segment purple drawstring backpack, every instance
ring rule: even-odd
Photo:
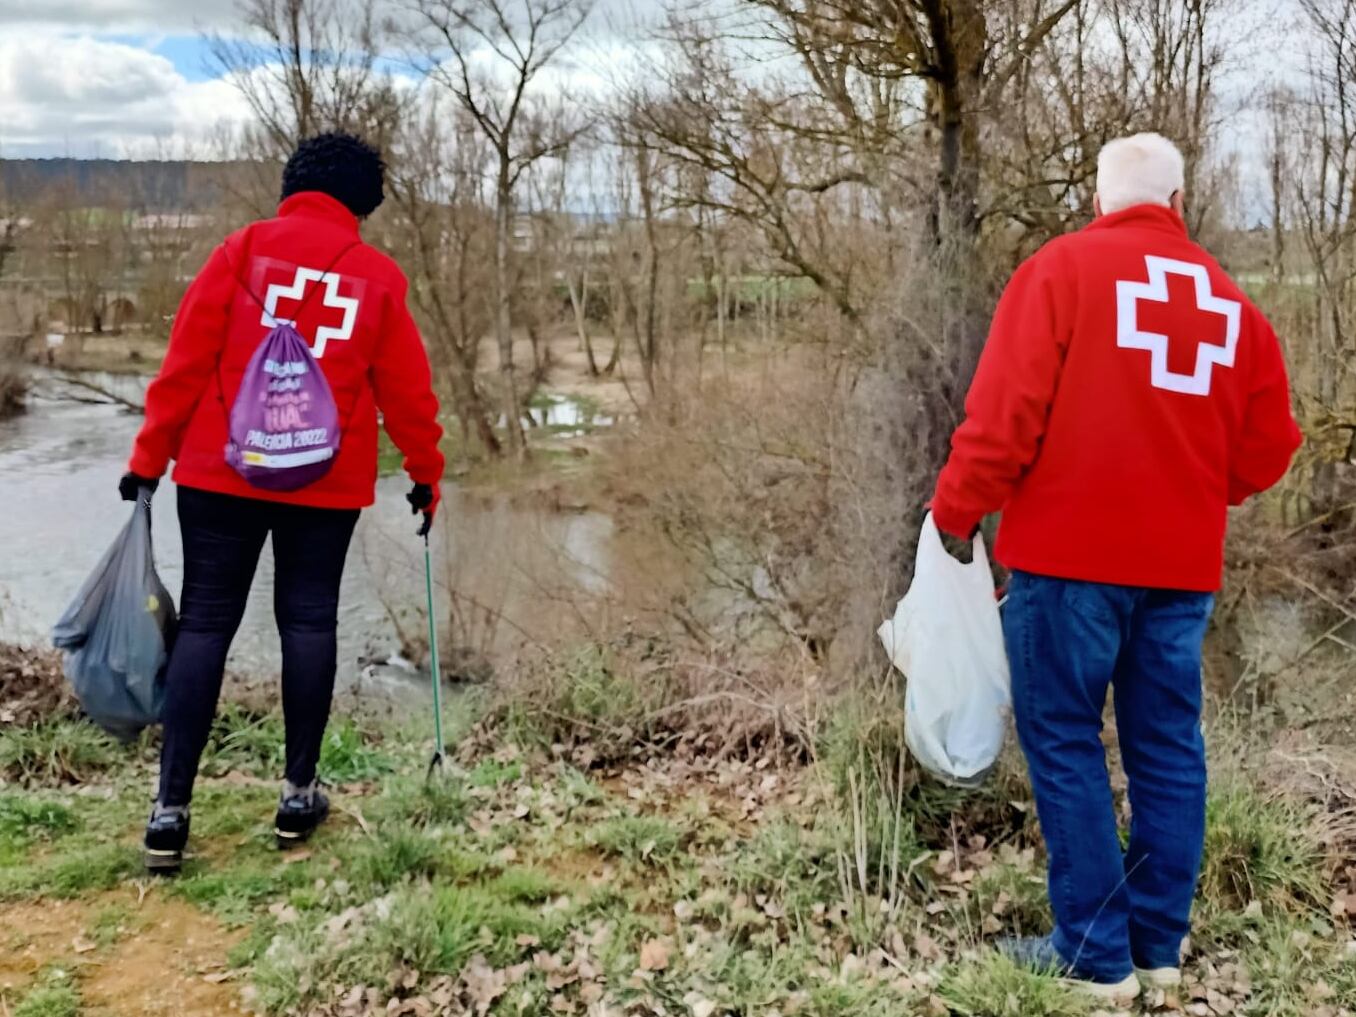
[[[308,343],[294,327],[311,296],[321,287],[318,282],[305,296],[291,321],[276,318],[244,281],[240,282],[275,324],[261,342],[247,364],[228,415],[228,440],[225,451],[226,462],[250,485],[273,492],[293,492],[320,479],[330,471],[339,452],[342,437],[338,408],[327,379]],[[321,276],[323,280],[356,243],[341,251]]]

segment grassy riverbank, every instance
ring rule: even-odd
[[[337,720],[326,743],[323,771],[335,786],[336,816],[307,849],[286,855],[273,850],[270,825],[283,728],[277,715],[228,706],[214,732],[194,813],[194,859],[177,881],[143,878],[136,846],[154,771],[154,745],[117,746],[62,708],[0,726],[0,1009],[16,1017],[222,1013],[241,1008],[271,1014],[539,1014],[846,1015],[948,1014],[1073,1017],[1096,1009],[1050,979],[1018,972],[992,956],[985,942],[1001,933],[1047,926],[1039,844],[1019,767],[1010,765],[988,789],[965,797],[908,775],[891,790],[879,786],[870,759],[894,732],[857,723],[848,707],[815,741],[810,764],[776,748],[715,758],[697,739],[622,745],[608,733],[642,731],[637,698],[614,694],[516,704],[458,718],[456,763],[426,785],[427,744],[418,722]],[[1142,1008],[1202,1014],[1334,1015],[1356,1013],[1356,942],[1352,935],[1351,817],[1318,789],[1281,791],[1235,760],[1217,765],[1206,864],[1187,987],[1178,997],[1152,996]],[[596,662],[585,656],[571,662],[568,687],[600,689]]]

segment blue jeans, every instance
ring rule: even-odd
[[[1058,579],[1019,572],[1013,575],[1004,614],[1017,733],[1028,763],[1040,823],[1047,846],[1049,894],[1055,921],[1052,944],[1077,975],[1100,981],[1119,981],[1139,967],[1177,966],[1189,919],[1204,839],[1206,776],[1204,744],[1200,723],[1202,643],[1214,602],[1210,594],[1127,587]],[[1113,686],[1116,721],[1132,812],[1128,848],[1121,848],[1101,733],[1108,686]]]

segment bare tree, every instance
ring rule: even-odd
[[[482,389],[478,373],[482,341],[491,329],[494,302],[489,298],[494,227],[482,191],[489,156],[482,138],[459,110],[449,116],[435,102],[396,139],[389,179],[394,214],[383,223],[387,247],[398,255],[411,281],[411,296],[439,376],[449,378],[453,405],[466,436],[474,435],[487,455],[499,457],[503,448],[493,423],[492,404]]]
[[[7,259],[16,251],[23,220],[21,203],[14,194],[8,176],[4,171],[3,160],[0,160],[0,279],[4,275]]]
[[[584,151],[585,189],[592,199],[591,216],[582,221],[567,219],[568,226],[560,232],[563,249],[560,255],[560,270],[565,282],[576,331],[591,377],[611,376],[619,365],[622,347],[621,339],[616,339],[607,362],[601,369],[595,349],[592,326],[596,307],[605,302],[606,265],[604,257],[613,247],[620,232],[616,225],[607,223],[609,215],[618,212],[614,205],[603,206],[595,185],[599,151]],[[566,174],[559,176],[559,189],[554,196],[554,204],[564,213]]]
[[[828,107],[842,120],[839,133],[854,140],[854,150],[878,156],[897,149],[901,136],[910,133],[908,115],[921,104],[922,120],[928,127],[927,150],[935,161],[935,186],[929,201],[928,226],[937,248],[937,273],[950,289],[948,302],[959,310],[947,323],[947,351],[958,375],[968,377],[983,340],[982,297],[974,267],[981,216],[980,185],[985,154],[983,125],[992,111],[1000,110],[1007,85],[1080,0],[1010,0],[1000,4],[963,0],[747,0],[772,14],[779,38],[800,56],[807,72]],[[860,160],[857,171],[880,187],[880,157]],[[1004,17],[1007,8],[1020,3],[1021,17]]]
[[[588,0],[412,0],[412,11],[420,21],[410,36],[420,55],[415,62],[423,74],[453,97],[489,143],[494,156],[495,272],[496,310],[494,324],[503,388],[503,405],[510,450],[519,455],[526,451],[521,416],[522,401],[513,354],[514,214],[516,192],[522,175],[536,163],[562,154],[584,129],[563,100],[551,101],[532,90],[535,81],[568,45],[590,13]],[[484,74],[483,56],[490,55],[494,71]]]
[[[288,154],[299,141],[326,129],[347,128],[383,144],[396,121],[390,115],[398,101],[390,76],[378,70],[379,34],[372,4],[353,0],[241,0],[240,14],[245,32],[210,36],[211,58],[243,95],[272,153]]]
[[[1309,313],[1295,326],[1305,328],[1313,338],[1301,355],[1305,372],[1296,386],[1316,440],[1310,443],[1319,455],[1308,493],[1316,512],[1330,511],[1337,499],[1337,462],[1350,459],[1356,447],[1356,422],[1346,408],[1353,394],[1352,360],[1356,347],[1356,93],[1350,84],[1356,75],[1356,0],[1301,0],[1312,35],[1307,92],[1295,106],[1298,116],[1296,172],[1289,179],[1295,218],[1294,228],[1303,247],[1311,284],[1302,290]]]

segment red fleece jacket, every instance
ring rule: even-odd
[[[361,509],[374,501],[378,453],[378,415],[404,457],[405,470],[414,481],[437,488],[444,471],[437,398],[432,391],[430,365],[417,328],[406,307],[407,281],[394,261],[360,241],[358,221],[341,203],[322,193],[304,192],[284,200],[276,218],[255,223],[234,234],[218,247],[187,291],[176,316],[165,361],[146,395],[146,420],[135,442],[129,468],[138,475],[157,479],[175,459],[174,479],[178,484],[224,494],[324,508]],[[292,318],[301,308],[297,329],[308,339],[332,389],[340,414],[341,446],[330,473],[302,490],[278,494],[250,486],[225,461],[228,415],[247,363],[269,330],[261,303],[272,301],[278,318]],[[332,285],[318,279],[328,268],[336,278]]]
[[[1227,509],[1281,479],[1302,439],[1293,417],[1281,347],[1267,320],[1207,253],[1189,240],[1180,218],[1170,209],[1145,205],[1101,217],[1085,229],[1049,243],[1018,269],[1001,299],[966,404],[967,418],[953,437],[951,458],[940,475],[932,506],[939,527],[957,536],[969,535],[985,514],[1003,510],[995,556],[1009,568],[1063,578],[1155,588],[1214,591],[1221,580]]]

